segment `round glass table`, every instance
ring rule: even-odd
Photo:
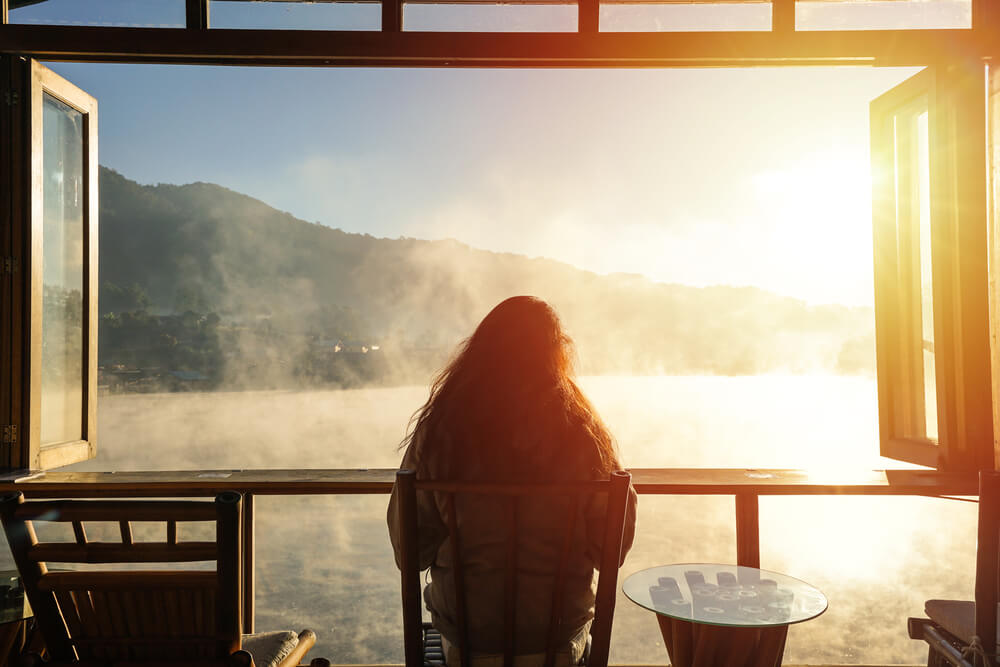
[[[715,564],[676,564],[650,568],[630,575],[623,581],[623,591],[630,600],[656,614],[673,667],[775,667],[781,664],[788,625],[816,618],[827,609],[828,601],[823,593],[806,582],[775,572],[740,566]]]

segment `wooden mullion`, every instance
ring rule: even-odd
[[[397,33],[402,31],[403,27],[403,4],[402,0],[381,0],[381,31],[385,33]]]
[[[15,326],[10,305],[14,297],[13,275],[7,271],[3,263],[14,255],[11,236],[14,222],[12,218],[13,193],[11,185],[11,168],[16,160],[12,150],[14,105],[3,103],[0,107],[0,429],[14,424],[11,389],[17,375],[13,367],[12,330]],[[13,95],[11,76],[13,57],[3,55],[0,59],[0,91],[7,91],[3,94]],[[4,445],[0,451],[0,467],[10,468],[12,445]],[[4,24],[6,22],[6,0],[1,0]]]
[[[591,34],[599,32],[600,28],[600,0],[577,0],[578,10],[578,32]]]
[[[917,124],[913,114],[897,114],[896,132],[897,162],[901,166],[896,175],[898,186],[897,212],[898,254],[900,258],[898,290],[895,296],[901,306],[899,346],[900,359],[896,409],[897,415],[897,436],[912,437],[925,434],[924,386],[922,353],[921,293],[919,209],[918,147]]]
[[[771,0],[771,29],[774,34],[785,35],[795,32],[795,22],[796,0]]]
[[[188,30],[206,30],[210,27],[209,16],[209,0],[186,0],[186,25]]]
[[[18,266],[17,271],[10,276],[10,363],[11,383],[9,387],[11,407],[10,418],[17,431],[17,443],[2,454],[10,469],[27,468],[29,459],[29,409],[30,385],[28,355],[30,338],[28,317],[30,298],[30,226],[29,213],[30,125],[29,65],[25,59],[11,57],[6,68],[10,76],[8,91],[17,95],[17,103],[10,107],[10,172],[9,177],[10,215],[10,252]]]

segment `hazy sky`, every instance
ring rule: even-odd
[[[304,219],[382,237],[456,238],[477,247],[556,258],[598,272],[632,272],[670,283],[752,285],[817,302],[872,303],[868,101],[909,75],[913,70],[862,68],[663,70],[515,70],[239,68],[55,63],[50,66],[100,100],[100,162],[141,183],[211,181],[251,195]],[[213,3],[213,20],[232,26],[261,19],[229,9],[266,3]],[[152,22],[182,22],[183,1],[155,0],[162,13]],[[141,4],[105,0],[106,16],[134,22],[122,7]],[[54,3],[47,11],[73,17],[73,5]]]

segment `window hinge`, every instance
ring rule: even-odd
[[[19,262],[17,257],[3,257],[0,261],[0,275],[11,275],[17,272],[19,267]]]
[[[17,444],[17,431],[18,429],[16,423],[11,425],[4,425],[2,431],[2,444],[9,445],[13,445]]]
[[[20,95],[19,91],[13,90],[5,91],[5,101],[8,106],[13,106],[18,104],[20,100]]]

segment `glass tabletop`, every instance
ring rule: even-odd
[[[0,570],[0,624],[23,620],[32,617],[33,613],[22,588],[17,571]]]
[[[624,594],[635,603],[658,614],[681,620],[722,626],[763,627],[786,625],[806,621],[823,613],[829,605],[826,596],[816,588],[800,580],[778,573],[743,566],[712,564],[674,564],[651,568],[634,573],[625,579],[622,586]]]

